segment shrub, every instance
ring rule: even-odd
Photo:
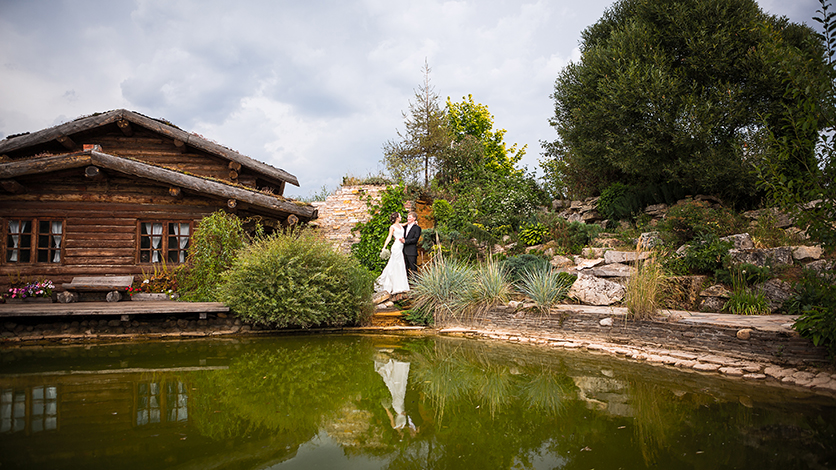
[[[716,209],[711,207],[704,201],[688,201],[673,206],[669,209],[665,218],[658,226],[661,231],[668,232],[673,239],[671,241],[677,244],[682,244],[701,234],[712,234],[719,237],[729,235],[738,232],[746,227],[745,223],[728,209],[722,208]]]
[[[816,346],[822,346],[826,348],[831,357],[836,356],[836,285],[832,284],[832,274],[828,277],[822,277],[813,270],[805,270],[801,279],[795,286],[796,293],[784,303],[783,307],[787,314],[799,315],[793,327],[801,336],[811,339]]]
[[[201,219],[191,239],[188,251],[188,268],[179,284],[178,292],[183,300],[194,301],[218,301],[217,289],[221,283],[221,274],[231,266],[237,254],[244,246],[247,239],[242,222],[237,216],[218,211]]]
[[[531,254],[522,254],[506,258],[499,263],[507,274],[510,281],[515,283],[521,280],[522,276],[525,271],[530,271],[539,268],[545,269],[550,266],[548,261],[543,257]]]
[[[533,246],[542,243],[546,240],[550,233],[547,227],[541,223],[538,222],[534,223],[527,223],[522,226],[519,232],[518,239],[527,246]]]
[[[736,283],[748,286],[764,282],[775,277],[769,267],[761,267],[746,263],[744,263],[715,271],[715,281],[722,284],[734,286]]]
[[[577,277],[561,272],[555,271],[547,264],[545,267],[541,266],[534,266],[523,271],[518,284],[518,288],[522,293],[533,301],[541,312],[548,312],[551,307],[563,300]]]
[[[697,274],[713,274],[724,265],[724,260],[733,246],[733,242],[720,240],[716,234],[710,233],[705,233],[696,238],[687,249],[684,257],[682,261],[686,268],[691,272]]]
[[[632,269],[631,275],[626,287],[625,302],[627,308],[628,316],[640,320],[646,320],[654,316],[663,299],[662,298],[668,287],[667,276],[662,265],[654,255],[647,259],[636,263]]]
[[[291,233],[278,233],[259,240],[242,250],[230,269],[223,276],[223,282],[219,291],[221,299],[242,319],[258,324],[273,325],[279,327],[296,326],[301,327],[354,324],[364,321],[372,313],[371,296],[375,276],[359,264],[356,259],[336,252],[330,243],[308,230],[301,230]]]
[[[627,218],[631,215],[629,209],[625,210],[623,200],[628,191],[628,186],[620,182],[615,182],[602,191],[597,203],[598,212],[607,219],[614,220],[619,220]]]
[[[392,213],[398,212],[404,215],[404,188],[401,184],[387,188],[380,193],[380,200],[376,203],[369,197],[366,202],[371,218],[366,222],[360,222],[351,231],[360,233],[360,241],[352,245],[351,250],[352,255],[364,266],[369,270],[379,275],[382,271],[386,264],[386,260],[382,260],[379,255],[391,224],[388,219]]]
[[[432,205],[433,217],[436,228],[441,227],[447,227],[449,222],[454,214],[454,210],[452,205],[447,201],[443,199],[435,199]]]

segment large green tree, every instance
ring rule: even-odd
[[[557,132],[557,140],[547,144],[545,158],[541,163],[558,191],[576,196],[595,195],[615,181],[638,186],[669,185],[718,195],[737,202],[754,196],[756,179],[752,169],[770,148],[764,145],[770,127],[775,132],[792,96],[785,96],[784,74],[773,58],[782,57],[806,69],[811,80],[827,80],[821,62],[821,45],[810,28],[762,13],[755,0],[620,0],[604,13],[601,19],[582,33],[581,60],[566,67],[557,78],[554,92],[555,114],[550,123]],[[807,164],[814,160],[812,147],[800,149]],[[795,166],[784,169],[790,174]]]

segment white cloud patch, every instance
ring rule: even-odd
[[[580,3],[546,1],[468,0],[453,1],[317,0],[243,0],[235,3],[219,0],[138,0],[131,2],[80,0],[72,2],[0,2],[0,136],[36,130],[86,114],[123,107],[168,120],[189,131],[197,132],[250,156],[286,170],[299,178],[302,188],[288,188],[291,194],[309,194],[325,186],[334,186],[347,174],[362,176],[380,171],[381,147],[403,127],[402,115],[423,79],[421,72],[426,59],[432,70],[430,79],[441,99],[458,101],[468,94],[489,107],[497,127],[507,129],[506,141],[529,146],[523,164],[535,169],[541,141],[555,138],[547,122],[554,109],[550,98],[556,77],[570,61],[578,61],[580,32],[599,19],[612,0],[592,0]],[[763,9],[809,23],[820,4],[815,0],[759,0]]]

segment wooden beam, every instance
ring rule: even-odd
[[[92,158],[90,154],[86,153],[73,154],[30,159],[21,161],[0,164],[0,178],[10,178],[18,176],[41,173],[45,173],[84,166],[92,164]]]
[[[186,148],[186,143],[183,141],[178,139],[174,139],[174,144],[177,149],[180,153],[184,153]]]
[[[21,194],[26,192],[26,187],[16,181],[12,179],[7,179],[0,181],[0,186],[6,191],[12,194]]]
[[[69,137],[65,135],[61,135],[57,137],[56,136],[56,140],[63,145],[66,149],[70,150],[74,150],[77,146],[75,142]]]
[[[117,122],[117,126],[118,125],[122,133],[127,137],[129,137],[133,135],[133,130],[129,121],[123,119],[118,121]]]
[[[235,209],[237,206],[237,201],[234,199],[228,199],[227,204],[228,208],[233,209]]]
[[[92,165],[85,167],[84,174],[86,178],[94,180],[99,180],[103,179],[105,175],[98,167]]]
[[[242,165],[239,163],[234,161],[230,161],[228,165],[229,169],[238,172],[240,172]]]
[[[236,170],[230,170],[229,173],[229,177],[230,181],[236,182],[238,179],[239,174],[238,173]]]

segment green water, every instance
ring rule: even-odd
[[[586,354],[464,339],[390,336],[306,335],[246,340],[222,340],[0,349],[0,468],[181,469],[472,469],[806,469],[836,468],[836,399],[775,385],[731,380]]]

